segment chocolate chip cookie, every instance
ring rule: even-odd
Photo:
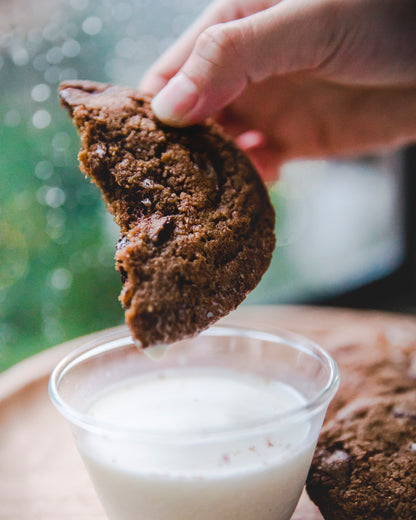
[[[69,112],[81,135],[80,168],[100,189],[109,211],[113,214],[121,232],[116,253],[116,267],[120,272],[124,284],[120,297],[125,310],[125,317],[134,337],[143,347],[176,341],[199,332],[235,308],[258,283],[270,262],[275,242],[273,229],[275,217],[267,192],[257,172],[244,154],[216,123],[210,122],[182,129],[172,128],[161,123],[152,112],[149,98],[141,96],[135,89],[85,81],[70,81],[60,85],[61,103]]]
[[[388,396],[357,399],[341,409],[323,429],[308,478],[307,489],[311,498],[319,507],[325,519],[330,520],[410,520],[416,518],[416,389]]]
[[[407,433],[402,429],[397,417],[391,415],[391,410],[412,400],[416,393],[416,330],[396,317],[397,325],[392,324],[393,316],[361,312],[348,321],[349,331],[343,330],[343,325],[339,324],[337,332],[327,339],[327,347],[339,366],[341,374],[341,386],[328,410],[325,426],[319,439],[308,478],[307,487],[309,495],[319,507],[326,520],[361,519],[406,519],[414,517],[414,499],[410,500],[408,492],[402,492],[404,488],[394,484],[394,479],[389,476],[395,463],[388,449],[392,441],[400,454],[403,467],[412,467],[416,474],[416,461],[413,451],[402,445],[405,438],[409,444],[416,435],[414,422],[407,421]],[[401,482],[409,490],[409,482]],[[377,467],[378,479],[372,467]],[[400,509],[393,504],[400,502]],[[374,442],[375,435],[380,441]]]

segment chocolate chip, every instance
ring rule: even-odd
[[[393,410],[393,413],[394,417],[399,418],[403,418],[412,420],[416,420],[416,404],[412,406],[410,403],[403,403],[396,405]]]
[[[119,270],[120,274],[120,276],[122,284],[125,284],[128,278],[128,274],[123,268],[121,265],[117,265],[117,269]]]
[[[351,459],[350,455],[346,452],[342,450],[337,450],[325,459],[324,465],[324,469],[333,476],[336,481],[341,484],[344,485],[348,482],[351,471]]]

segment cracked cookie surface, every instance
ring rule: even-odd
[[[357,399],[339,410],[335,417],[326,424],[321,434],[307,482],[307,491],[318,507],[326,520],[410,520],[416,517],[416,389],[387,396]]]
[[[120,272],[124,286],[120,295],[127,322],[135,338],[143,347],[176,341],[199,332],[233,310],[258,283],[270,262],[275,243],[274,228],[274,212],[266,190],[258,174],[242,151],[226,136],[218,125],[210,122],[183,129],[168,127],[156,119],[150,107],[150,99],[142,96],[134,89],[86,81],[70,81],[60,85],[61,103],[69,112],[81,135],[80,168],[100,189],[109,211],[113,214],[121,232],[116,253],[116,267]]]

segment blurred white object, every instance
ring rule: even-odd
[[[275,201],[277,225],[277,247],[272,265],[257,292],[248,300],[287,301],[291,302],[332,296],[358,287],[394,271],[402,261],[404,253],[403,188],[400,155],[395,155],[372,160],[335,162],[331,161],[295,161],[284,165],[281,178],[271,190],[272,197]]]

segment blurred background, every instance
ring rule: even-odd
[[[118,230],[105,208],[97,189],[80,175],[76,157],[80,141],[66,113],[59,106],[55,90],[61,80],[80,78],[135,86],[146,69],[192,21],[208,2],[199,0],[3,0],[0,6],[0,371],[34,353],[74,337],[122,323],[123,313],[117,298],[121,285],[113,259]],[[411,173],[415,168],[415,151],[408,150],[392,155],[365,157],[355,161],[298,161],[284,165],[281,180],[269,188],[277,215],[277,245],[272,265],[260,285],[247,299],[247,303],[309,303],[387,309],[412,312],[414,303],[414,243],[412,194],[415,188]]]

